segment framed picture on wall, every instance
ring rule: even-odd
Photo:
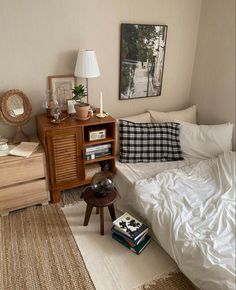
[[[48,76],[49,89],[52,94],[53,98],[57,100],[60,104],[62,106],[62,110],[66,110],[67,108],[67,100],[69,100],[73,98],[72,90],[76,84],[76,80],[75,76],[71,75],[56,75],[54,76]]]
[[[163,74],[165,53],[167,33],[167,25],[156,25],[134,24],[121,24],[120,58],[120,76],[119,95],[119,99],[123,100],[157,96],[161,95],[162,82]]]

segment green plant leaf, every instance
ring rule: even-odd
[[[84,86],[85,85],[80,84],[80,85],[74,87],[72,90],[73,95],[74,95],[72,99],[79,101],[81,103],[83,103],[83,99],[87,94],[86,90]]]

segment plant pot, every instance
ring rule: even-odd
[[[86,103],[78,103],[74,105],[76,112],[76,118],[79,120],[85,120],[89,118],[89,113],[90,105]]]

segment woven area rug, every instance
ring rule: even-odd
[[[51,204],[48,206],[35,206],[12,212],[7,217],[0,217],[0,290],[64,290],[86,290],[95,289],[93,283],[87,270],[69,227],[60,206]]]
[[[180,272],[173,272],[167,275],[162,275],[149,282],[137,287],[132,290],[192,290],[196,289],[188,279]]]
[[[69,224],[75,239],[79,247],[84,260],[91,277],[97,290],[129,290],[133,289],[137,290],[141,289],[156,290],[162,289],[171,290],[190,290],[194,289],[191,284],[182,273],[178,272],[177,266],[173,261],[157,244],[154,239],[140,255],[136,255],[112,239],[110,230],[112,225],[108,210],[105,210],[105,235],[101,236],[99,232],[99,216],[93,212],[87,227],[83,226],[86,204],[81,201],[78,204],[64,207],[63,211]]]
[[[50,204],[49,206],[35,206],[12,212],[7,217],[0,217],[0,289],[7,290],[91,290],[95,288],[90,275],[86,267],[82,256],[73,236],[59,204],[57,205]],[[192,290],[189,281],[180,273],[171,273],[168,275],[159,275],[153,280],[153,276],[146,279],[144,283],[139,283],[135,290],[147,289],[148,290]],[[68,191],[62,194],[62,206],[81,202],[80,197],[80,189]],[[98,224],[96,224],[94,230],[97,237],[99,237],[99,233]],[[91,255],[98,250],[98,246],[95,242]],[[111,288],[102,288],[106,290],[118,289],[113,287]],[[74,216],[75,220],[78,221],[78,216]],[[84,227],[84,231],[90,228]]]

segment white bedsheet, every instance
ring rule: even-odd
[[[114,180],[117,189],[121,198],[121,199],[116,201],[116,207],[123,212],[127,211],[131,212],[135,212],[135,208],[133,208],[134,197],[133,194],[133,189],[135,182],[143,179],[152,177],[159,173],[169,169],[180,168],[186,165],[190,165],[199,162],[200,159],[194,158],[186,158],[182,161],[164,162],[137,163],[122,163],[116,160],[116,167],[117,171]]]
[[[199,163],[182,167],[177,169],[172,169],[158,174],[154,177],[137,181],[134,186],[132,195],[132,204],[139,214],[144,217],[151,226],[158,240],[162,246],[177,263],[184,274],[192,280],[194,284],[202,289],[211,289],[218,290],[235,289],[235,153],[229,152],[221,155],[218,158],[200,161]]]

